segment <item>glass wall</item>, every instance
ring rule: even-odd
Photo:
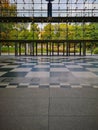
[[[88,52],[93,50],[93,48],[98,47],[98,23],[96,22],[96,18],[98,22],[98,1],[96,0],[53,0],[52,3],[52,17],[47,17],[47,6],[48,2],[45,0],[3,0],[1,1],[0,2],[0,53],[7,50],[8,54],[12,51],[13,53],[14,51],[17,56],[17,54],[22,55],[20,54],[28,55],[26,54],[34,55],[38,55],[38,54],[42,55],[46,54],[47,55],[56,55],[54,54],[61,55],[70,55],[71,51],[74,55],[78,54],[81,55],[81,54],[85,55],[87,49]],[[80,21],[78,20],[81,19]]]
[[[94,40],[94,39],[98,40],[98,23],[76,23],[73,22],[69,23],[0,23],[1,26],[0,27],[1,31],[0,36],[0,40]]]

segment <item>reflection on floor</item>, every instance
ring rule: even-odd
[[[98,88],[98,58],[96,57],[89,57],[91,58],[83,57],[13,57],[5,58],[7,59],[0,58],[0,88],[26,88],[26,87],[30,88],[37,87],[48,88],[54,87],[73,88],[78,88],[89,87]]]

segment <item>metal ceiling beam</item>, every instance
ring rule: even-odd
[[[52,18],[44,17],[0,17],[0,22],[7,22],[5,23],[10,22],[34,22],[38,23],[39,22],[43,23],[44,21],[45,23],[52,22],[56,22],[54,23],[58,22],[56,23],[63,22],[98,22],[98,17],[50,17]]]

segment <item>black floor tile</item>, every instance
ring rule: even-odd
[[[39,85],[39,88],[49,88],[49,85]]]
[[[27,88],[29,86],[25,85],[18,85],[17,88]]]
[[[14,69],[12,68],[0,68],[1,73],[3,71],[10,71]]]
[[[64,88],[71,88],[71,85],[62,85],[59,87]]]
[[[0,77],[26,77],[24,76],[28,73],[26,72],[9,72],[5,74]]]
[[[66,74],[68,73],[64,72],[50,72],[50,77],[66,77]]]
[[[0,85],[0,88],[6,88],[7,85]]]
[[[40,71],[49,72],[50,70],[50,68],[34,68],[30,71],[34,71],[35,73],[35,71],[39,72]]]
[[[33,65],[21,65],[16,68],[33,68],[35,66]]]
[[[17,85],[18,87],[19,83],[9,83],[9,85]]]

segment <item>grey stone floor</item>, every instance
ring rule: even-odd
[[[24,67],[24,59],[18,57],[15,61],[15,57],[9,58],[8,56],[6,62],[1,56],[0,61],[0,89],[0,130],[98,130],[98,72],[98,56],[94,57],[87,57],[78,59],[73,57],[68,58],[67,65],[65,59],[59,58],[59,64],[56,58],[52,58],[52,61],[48,61],[48,65],[45,60],[42,64],[38,64],[43,62],[37,60],[37,65],[35,65],[35,69],[31,67],[30,62],[31,64],[31,59],[29,58],[25,61],[30,63]],[[35,78],[33,74],[37,74],[41,72],[41,68],[43,72],[47,72],[46,77],[35,76]],[[62,68],[65,69],[66,73],[62,73]],[[37,84],[33,83],[30,81],[38,82]],[[24,73],[23,67],[26,69]],[[69,76],[65,79],[64,76]],[[56,83],[54,85],[53,79]],[[14,78],[10,75],[13,74]],[[16,61],[18,63],[16,66]],[[58,68],[58,64],[60,65]],[[61,74],[57,72],[61,72]],[[84,76],[83,78],[83,74],[85,74]],[[31,82],[30,84],[27,83]],[[22,80],[25,79],[25,81]],[[44,70],[43,68],[44,65]],[[32,71],[32,76],[31,74]],[[21,73],[22,72],[22,76]]]

